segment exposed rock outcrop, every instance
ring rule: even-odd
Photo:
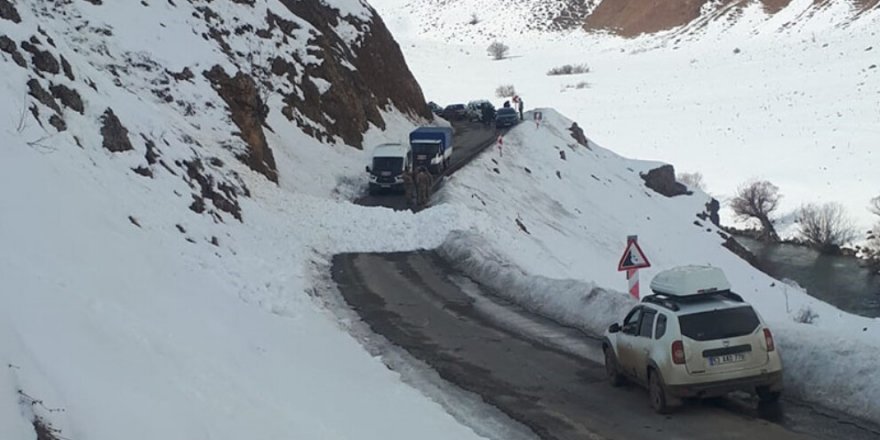
[[[49,87],[53,97],[59,100],[64,105],[81,114],[84,114],[84,107],[82,99],[77,91],[66,86],[58,84]]]
[[[59,62],[49,51],[40,49],[33,44],[27,41],[23,41],[21,44],[22,49],[32,54],[32,62],[39,71],[47,72],[53,74],[57,74],[61,71]]]
[[[308,43],[317,49],[309,54],[322,60],[320,64],[306,65],[301,86],[303,98],[291,93],[285,99],[286,107],[283,112],[289,119],[296,120],[307,133],[319,139],[339,136],[346,144],[362,147],[363,133],[372,124],[383,129],[386,125],[379,110],[391,105],[406,113],[425,118],[431,118],[420,87],[409,71],[399,47],[375,11],[368,23],[351,16],[341,18],[339,12],[318,2],[291,0],[282,0],[283,4],[294,13],[314,26],[318,31]],[[349,45],[335,30],[343,19],[356,29],[368,29],[356,45]],[[273,61],[272,72],[293,77],[292,64]],[[323,126],[324,130],[310,127],[297,117],[294,110]],[[322,91],[312,78],[330,86]]]
[[[8,0],[0,0],[0,18],[6,19],[11,21],[15,23],[20,23],[21,19],[19,14],[14,5]]]
[[[754,3],[760,3],[767,14],[776,14],[791,4],[791,0],[674,0],[656,1],[634,0],[600,0],[595,8],[584,16],[584,27],[588,30],[604,30],[613,32],[626,37],[632,37],[645,33],[653,33],[691,24],[701,17],[701,12],[712,14],[729,19],[736,16],[744,8]],[[880,0],[846,0],[852,4],[856,13],[876,7]],[[815,7],[822,7],[827,1],[814,0]],[[583,9],[573,9],[573,11],[583,11]]]
[[[720,218],[719,214],[720,208],[720,203],[717,199],[713,198],[705,204],[706,211],[697,214],[697,218],[698,217],[703,220],[708,220],[716,226],[720,227]]]
[[[132,150],[133,147],[128,136],[128,130],[122,124],[111,108],[107,108],[101,118],[102,126],[100,132],[103,138],[103,147],[112,152],[122,152]]]
[[[45,105],[60,114],[61,110],[57,103],[49,92],[44,89],[38,80],[32,78],[27,83],[29,94],[39,102]]]
[[[242,72],[238,72],[234,77],[230,77],[220,66],[214,66],[211,70],[204,73],[205,77],[209,79],[220,96],[229,108],[232,120],[239,128],[241,138],[249,145],[248,156],[242,158],[249,167],[261,173],[274,182],[278,183],[278,175],[273,154],[266,140],[263,125],[268,114],[268,108],[260,95],[255,82],[250,76]]]
[[[668,197],[672,197],[682,195],[691,194],[685,185],[676,181],[674,167],[668,164],[651,170],[647,173],[641,173],[640,175],[647,186],[656,192]]]

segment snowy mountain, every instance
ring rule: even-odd
[[[856,225],[860,240],[877,219],[867,208],[872,197],[880,195],[876,174],[880,161],[875,150],[880,114],[880,54],[876,41],[880,24],[880,10],[875,2],[793,0],[789,2],[710,2],[703,6],[702,18],[685,26],[629,38],[577,28],[558,30],[530,26],[536,22],[528,8],[557,3],[459,0],[442,7],[431,7],[425,0],[377,0],[373,2],[402,44],[407,61],[428,98],[444,104],[494,96],[499,85],[512,85],[528,107],[552,107],[579,123],[592,139],[626,156],[672,163],[679,172],[702,173],[706,189],[722,202],[722,223],[738,224],[725,202],[749,179],[767,179],[780,188],[779,228],[784,236],[792,236],[791,213],[805,203],[840,202]],[[510,47],[508,57],[495,61],[486,53],[487,46],[496,39]],[[585,74],[547,75],[552,70],[566,66],[587,68]],[[723,7],[729,12],[722,16],[710,15],[706,8]],[[647,2],[653,5],[704,4],[700,2]],[[477,24],[470,24],[471,13],[477,13]],[[768,10],[769,4],[786,5]]]
[[[844,26],[867,15],[880,6],[877,0],[843,0],[823,1],[801,0],[672,0],[647,2],[639,0],[407,0],[395,9],[426,23],[442,23],[440,35],[447,41],[475,41],[485,38],[503,38],[512,34],[525,32],[530,35],[561,32],[582,29],[587,31],[630,37],[673,30],[679,35],[698,34],[707,26],[716,22],[728,28],[742,21],[752,24],[751,10],[763,13],[760,20],[779,30],[802,26],[806,22],[826,15],[830,10],[841,13],[835,19],[835,25]],[[434,28],[421,28],[424,33],[431,34]],[[389,0],[374,2],[381,7]]]
[[[360,189],[364,145],[398,139],[424,117],[424,100],[395,43],[374,11],[361,1],[52,1],[0,0],[1,129],[6,139],[0,154],[0,375],[0,439],[42,439],[51,430],[57,438],[111,439],[123,432],[133,439],[252,438],[477,438],[472,429],[460,425],[441,406],[401,381],[415,379],[390,371],[376,355],[394,353],[374,340],[369,353],[313,295],[331,289],[324,280],[325,256],[352,250],[397,250],[435,246],[459,222],[444,209],[417,217],[355,206],[343,200]]]
[[[656,40],[559,42],[583,31],[568,24],[543,39],[523,32],[511,58],[497,63],[484,56],[485,42],[450,46],[433,38],[438,27],[404,17],[402,0],[383,0],[380,9],[405,50],[406,61],[375,11],[362,0],[104,1],[0,0],[1,126],[7,140],[0,157],[0,347],[0,439],[34,439],[37,430],[52,429],[59,438],[98,439],[215,438],[445,439],[504,438],[504,416],[454,388],[364,327],[339,298],[329,274],[331,256],[346,252],[387,252],[437,248],[473,261],[474,276],[501,286],[513,278],[511,293],[560,292],[560,298],[543,297],[544,313],[566,322],[600,308],[606,316],[573,324],[594,330],[628,301],[614,268],[606,264],[631,225],[640,227],[655,268],[702,261],[723,266],[781,332],[791,357],[805,360],[804,375],[792,377],[791,387],[811,400],[828,393],[834,378],[820,378],[812,391],[804,385],[835,356],[853,356],[854,381],[826,401],[861,416],[876,411],[878,388],[866,371],[876,357],[878,321],[855,318],[772,281],[723,249],[717,228],[698,218],[709,196],[698,191],[688,197],[668,198],[652,193],[638,174],[661,163],[628,159],[597,146],[598,142],[630,156],[674,162],[680,169],[704,171],[710,191],[723,191],[740,176],[725,176],[730,158],[718,157],[720,172],[691,154],[694,145],[714,138],[710,156],[731,146],[716,139],[718,131],[739,143],[750,135],[718,123],[732,118],[709,112],[686,130],[679,126],[695,115],[692,102],[674,100],[666,86],[706,78],[705,89],[716,89],[731,64],[732,43],[693,43],[701,59]],[[528,107],[553,103],[585,128],[587,146],[571,136],[571,120],[548,108],[544,127],[522,124],[509,135],[503,159],[489,153],[451,179],[432,207],[417,214],[357,206],[350,201],[364,191],[365,152],[380,142],[399,141],[427,116],[420,87],[444,102],[491,95],[497,85],[511,81],[522,91]],[[865,50],[864,27],[858,21],[834,34],[816,37],[835,44],[801,54],[785,44],[771,50],[760,37],[741,44],[746,67],[778,58],[763,69],[798,68],[797,60],[844,59],[852,70],[838,78],[841,83],[861,82],[859,93],[836,87],[818,95],[798,93],[780,79],[764,86],[782,98],[769,104],[748,103],[753,115],[721,93],[717,101],[743,111],[742,119],[766,129],[776,125],[766,114],[821,99],[828,107],[805,106],[817,121],[810,130],[836,132],[834,111],[851,117],[854,136],[840,160],[861,170],[873,165],[863,152],[871,136],[877,71],[862,65],[878,52]],[[582,80],[544,76],[547,68],[585,58],[593,68],[587,89],[568,87]],[[795,325],[791,316],[808,306],[821,314],[815,326]],[[836,64],[821,65],[806,84],[821,83],[841,71]],[[630,73],[648,66],[657,74],[651,82]],[[762,75],[755,73],[736,87],[753,88]],[[808,41],[807,33],[793,33],[787,43]],[[653,123],[633,127],[632,120],[652,115]],[[801,125],[801,118],[778,122],[787,129]],[[583,298],[584,286],[603,294]],[[804,333],[820,343],[800,344]]]

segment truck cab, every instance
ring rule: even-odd
[[[401,144],[390,143],[376,146],[373,151],[371,156],[370,163],[366,168],[369,178],[369,194],[375,194],[382,190],[390,190],[399,192],[403,192],[404,188],[403,173],[412,169],[413,157],[412,151],[409,146]]]
[[[415,167],[419,168],[423,167],[427,168],[430,172],[436,175],[440,175],[444,173],[450,161],[453,149],[452,141],[453,139],[453,131],[451,127],[420,127],[410,132],[410,144],[414,159],[413,160]]]

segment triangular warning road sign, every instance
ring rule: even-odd
[[[638,244],[635,240],[628,240],[625,251],[620,260],[618,267],[618,271],[637,269],[650,267],[650,263]]]

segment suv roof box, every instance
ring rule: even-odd
[[[651,282],[650,287],[655,293],[673,296],[687,296],[702,295],[715,292],[730,290],[731,286],[722,270],[714,267],[690,265],[692,266],[682,266],[666,270],[657,274]]]

